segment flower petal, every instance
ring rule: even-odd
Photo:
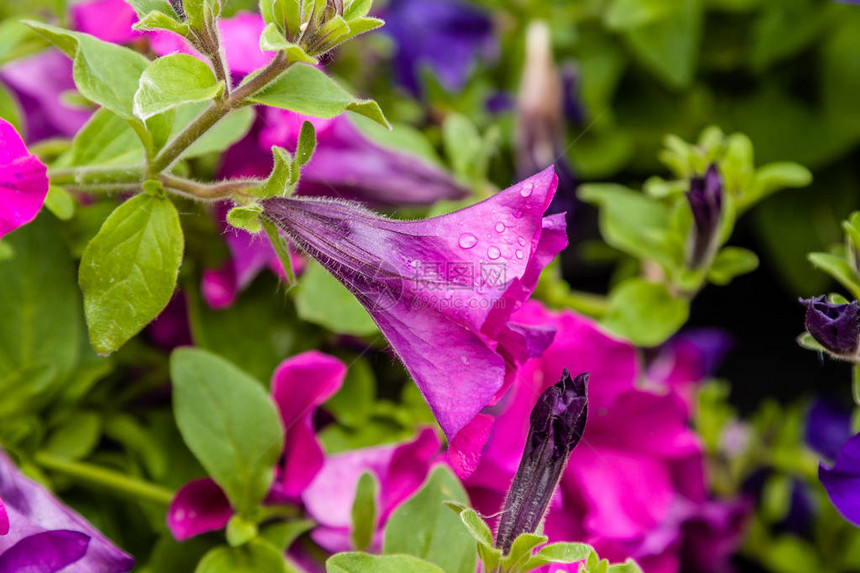
[[[829,468],[822,463],[819,467],[819,478],[826,490],[832,503],[847,520],[856,525],[860,526],[860,475],[860,433],[850,438],[842,448],[833,467]]]
[[[12,125],[0,118],[0,237],[33,220],[41,208],[47,195],[48,189],[47,167],[39,161],[37,157],[30,155],[23,141]]]
[[[82,559],[86,553],[90,540],[88,535],[76,531],[64,530],[54,530],[35,534],[24,538],[19,541],[0,555],[0,573],[55,573]]]
[[[233,510],[223,490],[212,480],[207,478],[192,481],[181,487],[171,501],[167,514],[167,525],[176,540],[181,541],[209,531],[216,531],[224,528],[233,514]]]

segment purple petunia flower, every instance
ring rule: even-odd
[[[41,208],[47,195],[49,184],[46,166],[35,156],[30,154],[21,138],[12,125],[0,118],[0,237],[33,220]]]
[[[452,465],[461,476],[470,473],[478,461],[476,457],[457,458],[463,440],[482,442],[490,429],[479,414],[505,385],[506,364],[518,364],[539,353],[552,341],[552,329],[526,327],[508,322],[510,315],[521,306],[535,288],[540,272],[567,244],[564,214],[543,217],[556,189],[557,179],[551,168],[471,207],[439,217],[416,221],[387,220],[355,204],[318,199],[274,198],[263,201],[264,212],[300,247],[340,280],[364,305],[414,379],[449,440]],[[469,431],[457,436],[471,424]]]
[[[384,31],[392,36],[396,44],[395,69],[398,81],[415,95],[420,92],[420,71],[425,65],[434,72],[444,86],[455,91],[462,88],[476,63],[480,60],[492,60],[499,50],[493,32],[493,26],[488,14],[477,8],[456,0],[392,0],[384,14],[386,24]]]
[[[806,421],[805,442],[814,450],[828,460],[835,460],[840,450],[852,435],[851,428],[851,410],[829,400],[820,398],[815,400],[807,415]]]
[[[807,307],[805,325],[807,330],[814,340],[835,356],[848,359],[856,359],[860,344],[860,306],[856,301],[846,304],[834,304],[829,302],[825,296],[820,296],[799,301]]]
[[[819,478],[828,494],[832,503],[846,519],[855,525],[860,527],[860,433],[851,437],[844,445],[836,458],[835,464],[831,467],[827,467],[823,462],[819,467]]]
[[[699,268],[709,263],[715,253],[719,240],[719,234],[723,205],[723,188],[721,176],[715,164],[711,164],[703,177],[692,177],[687,198],[691,208],[693,217],[693,228],[690,236],[687,257],[688,266],[694,269]]]
[[[91,0],[75,4],[71,7],[72,29],[92,35],[106,42],[122,44],[131,42],[142,36],[141,32],[132,29],[133,25],[138,21],[137,14],[130,4],[124,0]]]
[[[61,570],[65,573],[122,573],[131,570],[134,562],[131,557],[116,547],[81,516],[64,505],[40,485],[24,476],[4,453],[0,452],[0,548],[0,573],[28,571],[43,573],[53,573]]]

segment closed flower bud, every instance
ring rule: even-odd
[[[695,177],[691,180],[690,189],[687,196],[692,212],[694,225],[689,238],[687,258],[688,266],[693,269],[701,268],[709,264],[713,257],[718,246],[723,206],[723,188],[721,178],[716,165],[712,164],[703,177]]]
[[[579,441],[584,431],[587,417],[587,397],[586,390],[588,373],[583,373],[573,379],[566,368],[559,382],[548,389],[541,395],[531,414],[529,432],[521,461],[508,493],[500,521],[496,542],[497,547],[508,553],[514,540],[521,534],[535,532],[544,518],[570,454]]]
[[[846,304],[835,304],[828,302],[824,295],[806,300],[799,300],[807,309],[805,323],[807,331],[815,340],[829,352],[838,357],[851,360],[857,360],[858,350],[860,346],[860,306],[856,301]]]

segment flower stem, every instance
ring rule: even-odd
[[[96,487],[104,487],[131,498],[164,506],[168,506],[173,496],[173,492],[165,488],[95,465],[71,460],[42,451],[35,454],[34,461],[44,468],[67,476],[82,483]]]
[[[138,185],[143,181],[144,173],[143,165],[133,167],[85,167],[51,170],[49,176],[51,183],[58,185],[90,185],[121,184]]]
[[[149,167],[150,173],[155,174],[160,173],[169,167],[185,150],[225,116],[244,105],[246,99],[264,87],[287,69],[290,65],[289,59],[283,52],[279,52],[269,64],[238,87],[225,99],[213,103],[181,132],[154,158]]]
[[[163,174],[160,179],[165,188],[193,198],[207,200],[221,199],[251,189],[260,185],[263,181],[256,179],[243,179],[229,180],[211,184],[200,183],[196,181],[171,175]]]

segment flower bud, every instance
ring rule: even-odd
[[[171,6],[179,17],[181,21],[187,21],[187,16],[185,11],[184,6],[183,0],[168,0]]]
[[[541,395],[531,414],[529,431],[520,464],[507,495],[496,539],[496,546],[508,554],[514,541],[521,533],[530,533],[537,530],[546,513],[570,454],[579,441],[584,431],[587,417],[587,396],[586,392],[588,373],[583,373],[573,379],[565,368],[559,382],[548,389]]]
[[[692,211],[694,224],[688,243],[687,263],[690,268],[697,269],[709,264],[713,257],[718,246],[723,206],[723,187],[719,172],[715,164],[711,164],[704,176],[692,178],[687,196]]]
[[[856,361],[860,344],[860,306],[856,301],[846,304],[835,304],[828,302],[825,296],[819,296],[807,300],[799,299],[807,308],[805,323],[807,330],[814,340],[835,356],[842,358]]]

